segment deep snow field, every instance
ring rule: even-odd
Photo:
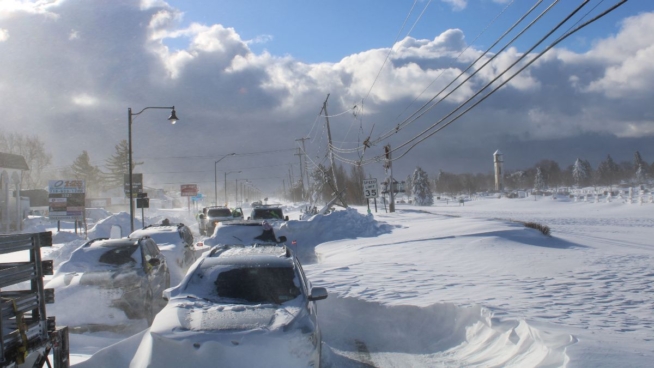
[[[502,366],[525,367],[651,367],[654,361],[654,203],[632,204],[617,200],[607,203],[575,202],[566,198],[531,197],[522,199],[482,198],[460,204],[442,201],[428,207],[398,204],[396,213],[385,213],[382,206],[369,217],[364,206],[298,221],[301,206],[285,206],[291,222],[275,224],[276,235],[297,241],[297,252],[313,285],[327,287],[330,298],[319,302],[319,319],[323,337],[323,367],[483,367]],[[71,361],[77,367],[134,367],[144,357],[135,356],[143,335],[144,324],[136,324],[126,331],[71,334]],[[43,254],[59,265],[84,239],[62,231],[54,236],[55,248]],[[184,209],[146,212],[146,223],[158,222],[166,216],[173,222],[184,222],[197,232],[194,218]],[[98,223],[89,236],[107,236],[110,222],[129,227],[129,216],[118,214]],[[534,221],[552,228],[550,238],[518,221]],[[49,223],[33,219],[29,231],[52,230]]]

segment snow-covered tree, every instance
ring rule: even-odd
[[[590,178],[590,174],[587,167],[581,159],[577,158],[573,166],[572,173],[573,178],[574,182],[577,186],[583,186],[587,184]]]
[[[410,173],[407,177],[405,184],[405,193],[407,197],[411,197],[412,193],[412,176]]]
[[[546,186],[545,179],[540,167],[537,167],[534,182],[534,189],[540,191],[544,190]]]
[[[419,167],[416,168],[411,179],[412,186],[411,190],[415,205],[425,206],[433,204],[433,196],[431,190],[427,173]]]
[[[636,182],[639,184],[641,184],[645,183],[647,179],[647,175],[645,170],[643,167],[643,165],[639,165],[637,169],[635,174]]]
[[[314,204],[325,201],[325,190],[328,185],[326,185],[327,180],[326,175],[329,175],[329,172],[320,164],[310,173],[311,179],[311,185],[309,189],[309,199],[310,203]]]
[[[607,159],[601,162],[597,169],[597,173],[600,184],[607,185],[613,185],[617,180],[619,172],[619,166],[615,162],[610,155],[607,155]]]

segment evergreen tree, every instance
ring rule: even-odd
[[[641,165],[639,165],[637,170],[635,174],[635,177],[637,184],[642,184],[646,182],[647,178],[647,174],[643,167],[642,163]]]
[[[614,161],[610,155],[607,155],[607,159],[601,162],[597,169],[598,179],[600,184],[605,185],[613,185],[616,181],[619,174],[619,167]]]
[[[72,174],[75,179],[85,180],[87,193],[93,196],[99,194],[103,174],[100,169],[96,166],[91,165],[89,156],[87,151],[83,151],[74,161],[70,168]]]
[[[534,187],[537,191],[541,191],[545,189],[546,186],[545,179],[540,167],[537,167],[534,182]]]
[[[590,174],[587,167],[581,159],[577,158],[573,166],[572,170],[572,174],[574,182],[577,186],[581,187],[587,185],[590,178]]]
[[[582,160],[581,163],[584,168],[584,169],[587,174],[587,182],[583,185],[591,185],[594,175],[593,169],[589,161],[587,160]]]
[[[412,176],[410,173],[407,177],[405,184],[405,192],[406,196],[410,198],[412,194]]]
[[[106,178],[106,183],[109,188],[117,187],[123,187],[124,183],[124,175],[129,173],[128,167],[129,155],[129,149],[127,140],[122,140],[119,144],[115,146],[115,153],[110,158],[106,160],[106,167],[108,171]],[[135,162],[133,159],[132,164],[132,170],[137,166],[143,164],[143,162]]]
[[[421,169],[420,167],[416,167],[411,180],[412,184],[412,188],[411,190],[413,194],[414,202],[416,205],[427,206],[433,204],[433,196],[430,188],[429,181],[428,177],[426,172]]]

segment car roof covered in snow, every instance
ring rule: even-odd
[[[85,244],[83,248],[90,248],[111,247],[119,247],[132,246],[137,244],[140,238],[125,238],[115,239],[97,238],[99,239],[94,239]]]
[[[262,246],[245,246],[223,247],[219,246],[215,247],[205,259],[201,267],[206,268],[221,265],[246,266],[255,267],[293,267],[293,259],[286,247],[270,245]]]

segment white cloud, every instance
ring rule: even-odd
[[[455,11],[459,11],[465,9],[467,6],[467,0],[440,0],[451,5],[453,10]]]
[[[81,106],[92,106],[97,104],[98,100],[95,98],[85,93],[81,93],[73,96],[72,99],[73,104]]]
[[[9,37],[9,31],[5,29],[1,29],[0,27],[0,42],[6,41]]]
[[[273,40],[273,35],[269,35],[265,34],[267,35],[260,35],[250,40],[245,41],[245,43],[249,45],[252,44],[264,44],[269,42]]]
[[[0,3],[0,19],[14,17],[22,13],[33,14],[39,14],[54,18],[58,17],[56,13],[50,11],[65,2],[67,0],[2,0]]]

